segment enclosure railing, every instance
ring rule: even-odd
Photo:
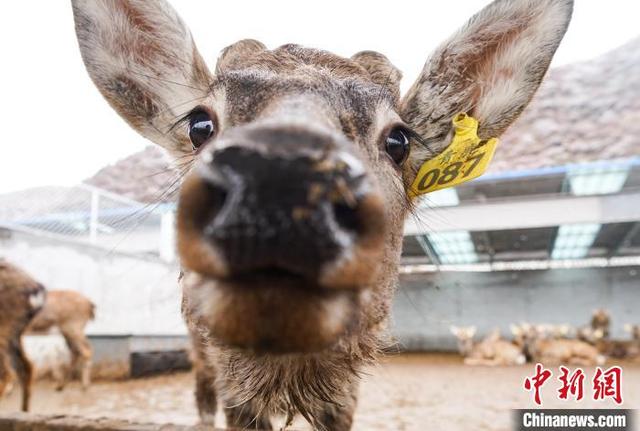
[[[175,261],[174,244],[174,217],[175,205],[170,203],[148,204],[135,201],[86,184],[69,187],[46,186],[0,195],[0,227],[26,232],[33,234],[82,243],[109,250],[154,256],[168,262]]]

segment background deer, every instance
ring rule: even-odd
[[[592,331],[601,331],[603,338],[608,338],[610,334],[610,329],[611,321],[610,316],[608,311],[604,309],[595,309],[593,312],[590,324]]]
[[[611,321],[610,316],[608,311],[604,309],[596,309],[593,313],[591,321],[589,326],[581,327],[578,334],[579,339],[589,343],[596,347],[600,353],[608,357],[620,359],[629,358],[633,359],[640,356],[640,337],[634,333],[638,328],[632,325],[626,324],[624,329],[631,334],[631,340],[625,340],[609,339]]]
[[[632,340],[619,340],[606,338],[603,331],[600,329],[592,330],[592,333],[588,337],[590,343],[602,354],[608,357],[620,359],[629,358],[634,358],[640,354],[640,341],[634,338],[632,333]]]
[[[640,342],[640,325],[634,325],[628,323],[624,325],[624,330],[630,334],[632,339],[636,341]]]
[[[43,286],[23,271],[3,259],[0,259],[0,397],[7,393],[16,373],[22,389],[22,402],[21,407],[23,411],[28,411],[30,401],[33,370],[31,364],[24,351],[22,343],[22,335],[30,321],[39,310],[45,302],[46,292]]]
[[[28,331],[36,333],[47,332],[56,327],[63,336],[71,354],[70,370],[61,370],[56,373],[59,377],[57,389],[62,390],[74,372],[79,372],[83,389],[87,389],[90,383],[90,377],[92,358],[92,350],[91,345],[85,334],[86,324],[95,317],[95,306],[89,299],[76,291],[62,290],[52,290],[48,292],[46,304],[36,315],[29,326]]]
[[[527,360],[549,364],[588,365],[599,365],[604,364],[605,358],[595,347],[581,340],[561,338],[555,338],[542,326],[535,326],[527,324],[511,325],[511,330],[514,336],[515,343],[522,348]]]
[[[456,337],[458,341],[458,348],[461,354],[464,358],[464,363],[468,365],[484,365],[488,366],[511,365],[520,365],[525,363],[526,359],[521,349],[511,342],[502,338],[498,329],[489,334],[480,342],[474,343],[473,338],[476,332],[476,326],[464,327],[451,326],[450,330]]]
[[[197,359],[197,397],[202,420],[210,422],[219,401],[224,407],[228,426],[270,429],[272,416],[284,415],[288,424],[298,412],[317,429],[349,430],[356,404],[359,373],[385,345],[390,306],[397,283],[404,221],[415,203],[408,192],[421,164],[446,148],[452,139],[452,118],[463,111],[479,120],[479,136],[484,139],[501,135],[527,105],[541,81],[570,21],[572,0],[498,0],[481,11],[434,52],[408,93],[400,98],[400,72],[381,54],[367,50],[345,58],[323,51],[288,44],[270,51],[259,41],[245,39],[224,49],[212,74],[197,50],[188,29],[166,1],[72,0],[80,50],[91,79],[112,107],[139,133],[163,147],[185,166],[177,215],[177,244],[182,266],[183,313],[191,332]]]

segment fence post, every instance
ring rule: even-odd
[[[90,236],[89,239],[91,244],[95,244],[97,241],[98,225],[99,203],[99,193],[95,190],[91,190],[91,208],[90,217],[89,232]]]

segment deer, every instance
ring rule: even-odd
[[[571,20],[572,0],[496,0],[480,11],[431,54],[417,80],[402,97],[400,90],[401,72],[382,54],[368,50],[347,57],[290,43],[271,50],[258,40],[243,39],[223,49],[212,72],[201,56],[186,25],[166,1],[121,0],[72,0],[76,32],[82,57],[90,78],[111,107],[137,132],[166,150],[181,168],[175,180],[180,183],[176,220],[176,245],[181,267],[182,312],[192,339],[195,357],[196,399],[202,423],[212,423],[218,403],[223,407],[228,427],[272,429],[272,420],[281,417],[288,426],[295,416],[302,416],[315,430],[350,430],[357,402],[359,374],[377,359],[389,342],[388,327],[391,304],[397,285],[404,224],[420,197],[411,192],[421,166],[446,151],[455,135],[453,121],[466,115],[478,121],[477,137],[486,141],[499,137],[524,109],[539,86]]]
[[[63,337],[70,353],[71,359],[70,369],[56,370],[54,375],[57,380],[56,390],[62,391],[74,373],[79,371],[82,390],[87,390],[90,384],[90,376],[92,360],[92,347],[85,333],[86,324],[95,318],[95,306],[90,300],[80,293],[72,290],[49,290],[47,297],[47,301],[43,308],[35,315],[28,328],[29,333],[47,333],[54,327],[58,329]]]
[[[624,326],[624,330],[630,334],[632,339],[632,340],[639,341],[640,343],[640,325],[636,324],[636,325],[628,323],[627,322]]]
[[[23,270],[5,260],[0,257],[0,398],[9,392],[13,384],[16,374],[22,390],[21,405],[22,411],[28,411],[31,397],[31,389],[33,377],[33,367],[23,348],[22,336],[27,326],[31,320],[44,304],[46,299],[46,291],[43,285],[34,279]]]
[[[515,344],[521,348],[525,355],[528,361],[534,361],[546,364],[576,365],[578,366],[601,365],[605,363],[606,358],[592,345],[580,340],[563,338],[555,338],[546,331],[544,327],[525,324],[520,325],[511,325],[510,328],[513,335]]]
[[[501,365],[521,365],[525,363],[526,359],[521,349],[513,343],[502,338],[499,330],[495,330],[490,333],[480,342],[474,343],[473,338],[476,332],[476,326],[463,327],[451,326],[450,330],[457,339],[459,352],[464,358],[464,364],[469,365],[500,366]]]
[[[610,334],[610,327],[611,321],[609,313],[606,309],[601,308],[593,310],[592,317],[590,322],[590,326],[592,330],[596,331],[601,330],[603,338],[608,338]]]
[[[586,328],[582,328],[582,338],[587,342],[591,344],[602,354],[610,358],[623,359],[632,359],[640,357],[640,327],[629,324],[624,324],[625,331],[630,333],[632,339],[628,340],[611,339],[605,336],[604,330],[600,326],[596,329]]]
[[[590,336],[591,344],[595,346],[598,351],[607,357],[619,359],[634,358],[640,355],[640,341],[631,332],[632,338],[629,340],[611,339],[606,337],[601,329],[598,329],[593,331],[592,335]]]

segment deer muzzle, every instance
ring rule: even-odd
[[[376,274],[384,243],[385,216],[383,203],[362,162],[331,135],[303,129],[272,127],[251,127],[231,134],[203,155],[183,184],[178,209],[178,248],[183,266],[193,274],[185,278],[189,290],[199,285],[198,313],[208,322],[214,337],[234,346],[270,351],[315,351],[326,347],[356,326],[362,301],[368,297],[365,293]]]

